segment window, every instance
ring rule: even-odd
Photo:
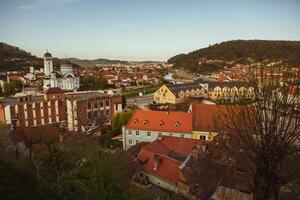
[[[109,110],[106,110],[106,115],[109,115]]]
[[[96,102],[94,102],[94,108],[98,108],[98,103]]]
[[[180,125],[179,121],[178,123],[177,121],[175,124],[175,127],[179,127]]]
[[[129,144],[132,144],[132,140],[130,138],[129,140]]]
[[[91,102],[88,102],[88,109],[91,109]]]
[[[132,130],[129,130],[128,133],[128,135],[132,135]]]
[[[139,136],[139,131],[136,131],[136,136]]]
[[[184,138],[184,134],[181,134],[181,138]]]
[[[103,101],[100,102],[100,107],[103,107]]]
[[[136,144],[140,143],[139,142],[139,140],[136,140]]]
[[[161,136],[163,134],[159,132],[158,135],[159,136]]]
[[[203,141],[206,141],[206,136],[200,135],[199,139]]]
[[[106,106],[109,106],[109,100],[106,100]]]
[[[147,132],[147,137],[151,137],[151,132]]]
[[[147,125],[148,124],[148,120],[144,120],[144,125]]]
[[[169,133],[169,136],[173,136],[173,133]]]

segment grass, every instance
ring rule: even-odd
[[[122,92],[122,94],[124,94],[126,98],[134,97],[138,96],[140,92],[144,93],[144,95],[146,94],[150,94],[155,92],[157,89],[161,87],[161,84],[158,85],[145,87],[145,88],[134,89]],[[144,92],[145,90],[145,94]]]

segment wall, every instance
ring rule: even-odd
[[[214,132],[197,131],[193,131],[192,134],[192,139],[200,139],[200,136],[206,136],[206,141],[212,141],[213,139],[218,133]]]
[[[158,89],[154,94],[154,100],[155,102],[164,104],[165,103],[175,104],[179,102],[176,102],[176,97],[169,89],[166,85],[164,85]]]
[[[150,131],[140,130],[134,130],[123,128],[123,139],[124,137],[123,146],[125,150],[127,150],[131,147],[137,144],[137,140],[139,144],[139,142],[151,142],[156,140],[158,136],[158,133],[161,133],[162,136],[170,136],[170,134],[175,137],[181,137],[182,135],[183,134],[184,138],[192,138],[192,135],[188,133],[181,133],[167,132]],[[149,132],[152,134],[149,136],[147,136],[147,132]],[[136,132],[137,131],[139,131],[139,135],[137,137]],[[131,130],[132,134],[130,135],[129,133]],[[131,139],[131,145],[129,142]]]
[[[177,188],[176,185],[170,183],[163,180],[158,177],[152,175],[145,172],[142,172],[144,175],[148,177],[149,181],[150,182],[154,184],[155,185],[170,191],[177,192]]]

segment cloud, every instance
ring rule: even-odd
[[[18,8],[20,10],[30,10],[42,7],[49,6],[60,6],[65,4],[72,3],[76,2],[78,0],[32,0],[26,4],[19,5]]]

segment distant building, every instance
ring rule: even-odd
[[[151,142],[156,140],[158,136],[169,136],[183,138],[192,138],[192,113],[176,112],[157,111],[141,110],[136,110],[131,117],[127,125],[123,127],[123,147],[126,151],[131,147],[141,142]]]
[[[73,91],[77,91],[78,90],[80,86],[80,82],[79,77],[74,74],[73,70],[73,66],[69,63],[62,64],[60,68],[60,71],[54,71],[53,66],[53,59],[52,55],[48,52],[44,54],[44,75],[43,86],[44,90],[47,90],[48,88],[57,87],[63,90]]]
[[[255,94],[254,91],[254,87],[252,84],[245,82],[210,82],[209,85],[209,89],[208,94],[209,92],[209,98],[213,100],[228,99],[237,99],[241,98],[245,99],[249,99],[253,98]]]

